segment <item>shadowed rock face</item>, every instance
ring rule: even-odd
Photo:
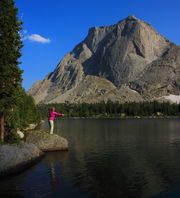
[[[84,41],[89,48],[93,53],[93,55],[83,63],[85,73],[88,74],[104,77],[111,81],[114,85],[118,87],[125,83],[129,82],[137,78],[144,69],[147,64],[160,57],[169,47],[169,43],[166,39],[161,36],[151,27],[145,23],[139,20],[132,16],[131,16],[126,19],[122,21],[115,25],[106,27],[99,28],[95,28],[91,29],[89,35]]]
[[[180,95],[180,47],[176,46],[177,45],[172,44],[170,48],[158,59],[149,64],[143,72],[139,77],[138,79],[133,82],[130,83],[130,87],[133,89],[137,90],[142,95],[148,99],[150,99],[153,95],[155,98],[158,97],[163,96],[171,94],[178,95]]]
[[[46,76],[44,80],[39,81],[28,91],[35,99],[37,103],[42,102],[46,103],[67,101],[72,102],[98,102],[106,99],[107,98],[116,101],[140,101],[146,99],[151,99],[154,97],[169,93],[179,93],[179,80],[178,76],[179,64],[180,48],[157,33],[155,29],[148,24],[140,20],[133,16],[130,16],[114,25],[102,27],[95,27],[90,29],[88,34],[84,41],[79,44],[69,53],[64,57],[53,72]],[[158,91],[154,91],[159,87],[164,86],[164,87],[172,85],[172,89],[165,89]],[[126,95],[126,91],[129,93]]]

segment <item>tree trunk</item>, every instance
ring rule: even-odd
[[[4,116],[3,112],[0,116],[0,140],[3,141],[4,141]]]

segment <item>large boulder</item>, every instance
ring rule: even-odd
[[[39,130],[34,130],[32,131],[27,133],[26,142],[31,143],[35,145],[40,149],[43,151],[53,151],[68,150],[68,142],[65,138],[58,136],[60,135],[53,134],[49,134],[43,131]]]
[[[32,165],[34,163],[41,158],[44,154],[38,147],[32,144],[28,143],[21,143],[23,144],[13,145],[7,145],[9,144],[0,145],[0,177],[1,177],[13,174],[20,172],[25,169]]]

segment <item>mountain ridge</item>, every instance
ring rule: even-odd
[[[64,101],[75,102],[99,102],[103,100],[122,101],[120,102],[150,100],[168,94],[180,94],[179,81],[179,66],[180,55],[179,51],[180,47],[171,42],[162,36],[152,27],[148,23],[136,18],[133,14],[115,24],[108,26],[94,27],[90,28],[88,34],[84,40],[76,46],[71,52],[67,53],[57,66],[54,71],[49,74],[43,79],[34,84],[28,93],[32,95],[37,103],[66,102]],[[170,87],[171,84],[177,85],[170,89],[166,88],[162,91],[151,91],[166,85]],[[156,74],[160,65],[167,72],[162,73],[162,76]],[[86,87],[89,85],[90,89],[87,93]],[[172,79],[168,79],[168,75],[172,75]],[[154,77],[158,76],[159,82],[156,77]],[[153,82],[149,79],[154,79]],[[163,84],[161,85],[157,86],[157,84]]]

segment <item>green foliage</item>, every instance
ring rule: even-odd
[[[17,121],[15,116],[16,112],[16,111],[13,110],[12,112],[7,114],[6,117],[5,132],[6,130],[5,137],[5,142],[10,143],[19,143],[20,141],[20,139],[17,133],[16,134],[17,125]]]
[[[40,112],[34,102],[34,99],[30,96],[26,94],[24,90],[21,90],[20,97],[20,98],[17,104],[13,109],[12,111],[6,114],[6,121],[5,130],[6,132],[5,141],[11,143],[18,143],[20,140],[18,135],[16,132],[17,129],[24,130],[22,129],[26,128],[29,124],[34,123],[38,124],[40,122],[41,118]]]
[[[94,104],[86,104],[88,103],[76,104],[65,103],[63,104],[46,104],[48,105],[43,104],[39,105],[39,108],[41,112],[41,114],[43,118],[47,118],[48,116],[49,111],[52,106],[54,106],[56,111],[61,112],[65,114],[65,117],[134,117],[138,116],[142,117],[159,116],[180,116],[180,104],[171,104],[167,102],[162,103],[156,102],[158,101],[148,102],[142,102],[138,103],[134,102],[128,103],[123,103],[123,104],[118,102],[114,103],[110,101],[106,102],[108,103],[103,102]]]
[[[14,1],[12,0],[1,0],[0,3],[0,58],[0,111],[2,112],[6,112],[8,111],[16,105],[19,98],[19,93],[21,88],[21,84],[22,78],[21,76],[22,72],[18,66],[19,62],[18,63],[18,58],[20,58],[21,54],[20,48],[21,50],[22,44],[22,43],[19,32],[21,29],[20,24],[21,26],[21,22],[18,21],[17,14],[18,10],[14,6]]]
[[[5,136],[6,140],[12,137],[14,142],[14,133],[13,131],[14,127],[13,122],[9,119],[14,112],[15,109],[20,97],[21,90],[22,72],[18,66],[19,63],[18,60],[20,58],[21,54],[22,41],[19,33],[21,29],[21,25],[22,23],[18,21],[17,12],[18,14],[18,9],[14,5],[14,0],[1,0],[0,3],[0,109],[1,121],[5,115],[5,132],[6,132]],[[0,132],[3,133],[3,130]]]
[[[24,90],[22,90],[20,96],[21,96],[19,101],[18,102],[16,107],[11,115],[12,118],[16,120],[16,123],[15,128],[23,129],[27,127],[28,125],[33,123],[38,124],[40,122],[41,118],[40,112],[35,104],[34,99],[33,100],[32,96],[26,94]]]
[[[10,143],[18,143],[20,142],[20,138],[16,131],[16,129],[14,120],[14,118],[12,122],[12,120],[8,122],[6,122],[5,131],[6,129],[5,142]]]
[[[4,142],[0,140],[0,145],[3,144],[4,144]]]
[[[36,107],[33,99],[30,95],[29,97],[22,88],[21,84],[22,80],[22,70],[18,67],[19,63],[18,60],[21,56],[21,52],[22,44],[20,33],[21,27],[22,22],[18,20],[17,13],[18,15],[18,9],[14,5],[14,0],[0,0],[0,112],[1,118],[5,116],[5,138],[6,142],[19,142],[19,137],[16,132],[17,128],[22,129],[31,123],[38,123],[40,120],[40,116],[39,112]]]
[[[30,124],[33,123],[38,124],[40,122],[41,118],[40,112],[35,104],[34,99],[33,100],[32,96],[26,94],[24,90],[22,90],[21,96],[21,100],[19,100],[19,101],[16,108],[16,115],[13,117],[16,117],[17,123],[17,128],[22,129],[26,127]]]

